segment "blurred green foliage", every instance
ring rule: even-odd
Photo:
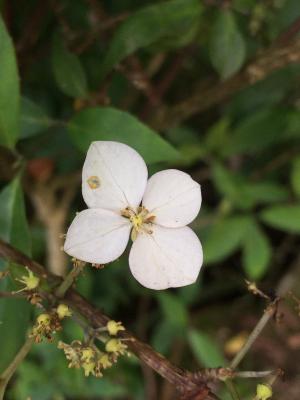
[[[275,42],[300,15],[299,0],[239,0],[227,1],[171,0],[139,1],[131,0],[105,1],[65,0],[46,3],[35,1],[3,0],[0,4],[2,15],[0,22],[0,137],[1,151],[0,236],[28,254],[33,239],[33,257],[45,264],[47,257],[47,227],[40,223],[30,192],[35,184],[45,186],[58,177],[79,172],[91,140],[115,140],[126,143],[139,151],[148,164],[151,173],[163,168],[184,168],[202,185],[203,207],[193,226],[204,247],[204,267],[197,283],[189,287],[158,293],[141,288],[129,274],[126,254],[103,270],[86,269],[77,286],[81,293],[163,353],[190,369],[223,365],[227,361],[223,351],[225,338],[217,334],[217,327],[231,325],[236,332],[236,321],[230,321],[226,312],[207,312],[207,307],[223,304],[224,299],[238,299],[243,288],[243,278],[261,280],[271,290],[278,278],[284,274],[289,254],[278,264],[278,254],[284,243],[300,231],[300,157],[299,65],[287,65],[254,84],[236,92],[226,100],[201,113],[161,131],[154,128],[152,118],[163,106],[176,104],[189,96],[196,86],[219,85],[221,92],[228,80],[238,74],[248,62]],[[80,371],[69,370],[65,359],[52,343],[34,346],[31,356],[20,366],[16,379],[8,390],[7,399],[57,400],[102,398],[145,399],[144,376],[135,357],[122,360],[105,374],[105,379],[84,378]],[[0,299],[0,370],[4,369],[23,341],[30,316],[30,306],[23,300]],[[60,336],[65,340],[80,339],[81,330],[70,322]],[[67,215],[68,221],[83,205],[79,187]],[[246,400],[255,391],[241,384],[240,389]],[[11,289],[13,281],[1,281],[1,290]],[[11,272],[20,274],[20,267],[10,265]],[[25,192],[27,219],[25,215],[23,188]],[[8,266],[1,262],[1,271]]]

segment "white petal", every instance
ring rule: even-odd
[[[110,262],[118,258],[124,251],[128,242],[131,227],[129,221],[117,214],[107,210],[95,209],[88,209],[81,212],[76,216],[68,230],[64,247],[66,253],[80,260],[92,263],[103,264]]]
[[[169,228],[153,225],[153,233],[139,233],[137,238],[133,243],[129,257],[129,263],[132,274],[142,285],[148,288],[158,290],[165,289],[171,287],[178,287],[188,285],[195,282],[199,273],[203,260],[203,256],[201,244],[197,236],[189,227],[177,228]]]
[[[201,203],[201,192],[200,185],[195,181],[188,174],[178,170],[171,169],[159,172],[155,174],[149,179],[143,199],[143,204],[149,211],[155,215],[154,223],[167,227],[182,227],[193,221],[196,217],[200,209]]]
[[[90,145],[83,168],[82,175],[82,191],[85,202],[91,208],[102,208],[116,211],[120,211],[128,206],[137,207],[140,203],[146,186],[148,174],[146,164],[140,155],[132,148],[122,143],[107,141],[96,141]]]

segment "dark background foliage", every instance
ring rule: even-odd
[[[263,312],[265,302],[247,292],[244,279],[254,280],[268,293],[274,293],[279,282],[298,266],[300,219],[300,65],[300,0],[188,0],[148,1],[126,0],[111,1],[83,0],[1,0],[0,5],[3,19],[0,23],[0,162],[1,179],[0,208],[0,235],[4,238],[60,275],[70,262],[60,250],[62,242],[58,235],[65,232],[76,211],[84,208],[80,190],[80,169],[91,140],[115,140],[126,143],[138,150],[147,162],[151,173],[164,168],[178,168],[188,171],[202,186],[203,206],[193,226],[200,238],[204,248],[204,265],[197,283],[181,289],[156,292],[144,289],[130,276],[126,254],[100,272],[88,266],[76,284],[79,291],[177,364],[192,369],[225,365],[234,355]],[[83,377],[81,371],[68,369],[65,358],[54,344],[36,345],[21,366],[7,393],[7,399],[57,400],[66,399],[172,399],[174,395],[171,386],[162,382],[134,358],[123,358],[100,379]],[[284,317],[280,323],[271,325],[260,337],[242,366],[246,369],[270,369],[281,367],[286,370],[286,381],[275,385],[276,398],[298,399],[300,342],[299,318],[291,305],[282,305]],[[4,368],[20,346],[34,311],[24,300],[0,299],[0,369]],[[81,328],[69,321],[60,336],[67,341],[82,338]],[[246,381],[238,385],[243,399],[253,399],[256,383]],[[295,295],[300,290],[298,270],[293,276]],[[3,279],[0,290],[7,290],[13,283]],[[220,398],[229,398],[220,388]],[[16,266],[9,267],[18,274]]]

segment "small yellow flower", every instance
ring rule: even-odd
[[[35,276],[31,270],[27,267],[25,267],[28,273],[28,275],[23,275],[20,280],[19,278],[15,279],[26,286],[25,287],[18,291],[13,293],[17,293],[23,291],[28,291],[36,289],[38,287],[40,280],[37,276]]]
[[[58,314],[59,319],[65,319],[63,318],[68,317],[72,316],[72,313],[68,306],[64,304],[59,304],[56,310],[57,316]]]
[[[70,361],[68,365],[69,368],[80,368],[81,363],[80,362],[80,354],[81,342],[79,341],[73,341],[70,345],[65,343],[61,341],[59,341],[58,345],[58,349],[62,349],[64,352],[67,360]]]
[[[81,350],[81,360],[87,363],[91,362],[91,360],[93,360],[95,355],[95,351],[90,347],[86,347]]]
[[[120,341],[122,340],[116,339],[111,339],[106,343],[105,348],[108,353],[123,354],[125,354],[125,350],[127,349],[127,346]]]
[[[112,362],[110,360],[108,355],[106,354],[105,354],[100,357],[99,362],[104,369],[108,368],[112,366]]]
[[[121,322],[117,322],[113,320],[110,320],[107,324],[106,326],[108,331],[109,335],[113,336],[117,335],[119,331],[124,331],[125,329]]]
[[[84,371],[85,376],[87,377],[91,374],[94,374],[95,364],[95,362],[89,361],[90,362],[85,362],[81,365]]]
[[[37,325],[41,326],[39,325],[48,326],[50,324],[51,320],[51,318],[49,314],[43,313],[44,314],[40,314],[37,318]]]
[[[267,384],[258,384],[257,387],[256,400],[267,400],[271,398],[273,393],[272,390],[271,386]]]

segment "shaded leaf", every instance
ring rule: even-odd
[[[65,47],[62,39],[56,34],[53,39],[52,50],[52,66],[55,79],[58,86],[63,93],[71,97],[78,98],[86,96],[88,91],[87,84],[86,76],[83,68],[79,59],[76,55],[72,53]]]
[[[239,248],[244,238],[245,233],[249,226],[250,217],[244,216],[236,216],[232,217],[222,218],[212,225],[209,231],[203,240],[204,263],[208,264],[220,261],[230,255]]]
[[[112,40],[101,69],[101,74],[103,78],[111,69],[115,65],[127,56],[133,53],[140,48],[148,46],[160,39],[179,32],[186,33],[193,23],[201,15],[202,7],[198,0],[172,0],[146,7],[128,17],[117,30]]]
[[[0,193],[0,206],[1,210],[0,219],[0,237],[7,241],[20,250],[29,255],[31,251],[30,236],[25,213],[23,193],[20,184],[19,178],[15,178],[15,180]],[[29,317],[29,305],[24,299],[9,299],[1,299],[0,304],[0,339],[1,343],[6,344],[1,348],[0,367],[0,372],[10,363],[24,341]],[[15,290],[16,288],[14,281],[8,278],[0,282],[0,290]],[[15,264],[10,263],[9,267],[12,277],[17,276],[24,272],[24,268]],[[7,264],[2,265],[4,268]]]
[[[227,154],[234,154],[242,152],[249,154],[261,152],[269,147],[277,144],[286,139],[286,131],[289,114],[286,109],[272,108],[257,111],[241,121],[239,125],[235,129],[231,137],[231,142],[228,146]]]
[[[243,267],[246,273],[249,278],[254,280],[259,279],[263,276],[267,269],[269,265],[271,258],[272,253],[272,249],[270,244],[268,238],[257,223],[253,221],[246,230],[243,242]]]
[[[293,233],[300,233],[300,205],[283,205],[281,206],[276,206],[266,209],[261,213],[261,217],[264,222],[273,227],[282,230]]]
[[[109,140],[122,142],[136,149],[143,157],[147,163],[172,160],[179,158],[179,152],[155,132],[130,114],[113,108],[105,107],[101,107],[86,109],[77,114],[69,123],[68,130],[75,145],[84,152],[86,152],[91,142],[97,140]]]
[[[221,164],[215,163],[212,168],[214,182],[218,190],[236,206],[241,209],[248,209],[260,203],[270,203],[287,200],[289,196],[289,192],[284,186],[279,184],[279,183],[267,181],[263,182],[248,182],[247,178],[222,166]]]
[[[174,330],[174,325],[169,322],[170,321],[164,320],[156,326],[154,333],[152,337],[151,343],[155,349],[157,351],[161,353],[165,354],[171,349],[172,343],[177,335],[178,338],[178,333],[175,328]]]
[[[20,100],[20,96],[19,79],[15,54],[12,41],[7,31],[4,23],[0,14],[0,78],[0,144],[8,147],[13,148],[17,140],[19,134]]]
[[[51,120],[43,109],[38,105],[29,99],[22,96],[21,103],[21,134],[20,138],[24,139],[35,135],[47,129],[55,123]]]
[[[238,71],[244,62],[246,54],[246,46],[242,35],[239,30],[232,12],[221,10],[218,14],[212,29],[210,41],[210,56],[212,64],[223,79],[230,77]]]
[[[300,197],[300,157],[298,157],[293,161],[292,165],[291,178],[291,184],[294,191],[296,195]]]
[[[188,319],[188,315],[187,310],[182,300],[178,297],[170,293],[164,292],[158,294],[158,299],[163,312],[168,322],[174,327],[180,328],[184,328],[187,324]]]
[[[221,350],[215,341],[208,335],[206,333],[194,330],[191,330],[188,334],[188,340],[192,350],[199,363],[208,368],[215,368],[225,366],[225,360]]]

